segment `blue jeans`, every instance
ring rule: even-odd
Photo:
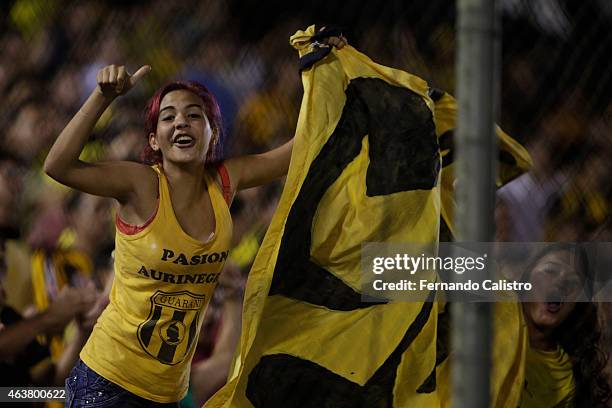
[[[66,393],[65,408],[78,408],[82,407],[95,408],[115,407],[122,408],[143,408],[147,407],[166,408],[180,408],[179,402],[169,403],[159,403],[142,398],[128,391],[99,375],[87,366],[80,358],[71,371],[69,376],[66,380]]]

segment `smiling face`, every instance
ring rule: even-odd
[[[579,296],[583,294],[584,280],[584,271],[581,271],[574,251],[566,250],[558,250],[547,254],[537,261],[530,273],[530,280],[538,298],[545,301],[527,303],[523,305],[526,320],[529,326],[535,327],[544,332],[550,332],[561,325],[568,317],[574,309]]]
[[[204,112],[202,99],[190,91],[182,89],[169,92],[161,100],[156,132],[149,134],[149,143],[152,149],[161,152],[165,163],[170,162],[179,164],[195,163],[204,164],[212,136],[212,131],[207,117]]]

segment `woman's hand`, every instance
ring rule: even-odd
[[[100,70],[97,75],[97,83],[98,85],[96,90],[108,100],[112,100],[117,97],[126,93],[139,81],[147,74],[151,71],[151,67],[148,65],[143,66],[136,71],[133,75],[130,75],[125,66],[109,65]]]
[[[348,42],[345,36],[341,32],[339,28],[335,28],[331,27],[329,34],[339,34],[323,38],[320,42],[324,44],[330,45],[338,49],[342,49]],[[325,34],[327,27],[323,25],[315,37],[315,38],[320,35]]]
[[[326,38],[323,42],[326,44],[330,45],[338,49],[342,49],[344,46],[348,44],[347,40],[343,35],[336,37],[330,37]]]
[[[65,185],[90,194],[114,198],[122,204],[133,203],[137,206],[151,195],[151,190],[156,191],[157,179],[155,173],[149,166],[127,161],[108,161],[89,163],[79,159],[81,153],[98,120],[115,98],[126,93],[150,71],[151,67],[147,65],[141,67],[133,75],[129,74],[124,66],[109,65],[98,72],[96,88],[62,131],[51,148],[44,163],[44,171],[55,180]]]

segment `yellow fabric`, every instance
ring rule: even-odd
[[[570,358],[559,345],[555,351],[541,351],[528,346],[527,355],[527,368],[525,374],[525,384],[522,395],[521,408],[535,408],[550,407],[569,408],[574,406],[574,397],[575,385]]]
[[[280,258],[283,235],[311,171],[338,126],[352,126],[339,123],[348,100],[346,91],[351,81],[361,78],[382,79],[386,84],[410,90],[429,114],[431,123],[434,104],[428,94],[429,88],[426,82],[413,75],[376,64],[349,45],[340,50],[334,50],[311,68],[302,72],[304,91],[289,173],[279,204],[250,273],[245,295],[241,341],[227,385],[206,403],[204,407],[252,407],[254,394],[267,393],[272,399],[279,389],[295,387],[302,406],[351,406],[344,396],[363,395],[366,399],[355,405],[407,407],[449,407],[448,359],[436,367],[438,326],[442,303],[394,302],[344,311],[272,292],[275,287],[275,270]],[[370,163],[371,136],[364,134],[358,155],[346,166],[316,204],[316,211],[312,222],[309,256],[312,262],[356,292],[360,290],[360,260],[362,243],[370,241],[422,243],[425,247],[437,242],[441,212],[440,177],[435,178],[433,187],[406,189],[387,194],[366,194],[366,174]],[[493,383],[493,406],[517,406],[520,389],[512,385],[510,374],[521,373],[524,333],[520,331],[520,315],[517,305],[504,311],[509,318],[506,330],[515,330],[512,336],[499,336],[508,341],[509,350],[498,351],[500,360]],[[320,374],[342,384],[345,392],[339,398],[332,389],[315,403],[312,399],[322,395],[321,387],[304,388],[304,382],[315,383],[317,374],[287,381],[287,372],[262,371],[264,359],[268,362],[273,358],[294,362],[298,360]],[[381,391],[370,388],[382,367],[394,358],[391,388]],[[314,26],[300,32],[291,37],[291,43],[303,56],[314,50],[309,41],[314,32]],[[262,391],[248,384],[268,375],[270,389]],[[404,349],[398,348],[411,331],[416,335]],[[309,245],[291,236],[294,245]]]
[[[85,254],[79,251],[60,244],[60,248],[48,254],[43,250],[36,250],[31,257],[31,266],[32,288],[35,305],[39,311],[47,309],[55,296],[65,286],[84,286],[87,280],[91,279],[94,272],[94,266],[92,260]],[[43,335],[39,336],[40,343],[48,345],[52,362],[57,363],[60,359],[64,351],[64,345],[72,339],[76,328],[73,323],[66,327],[63,335],[47,336]],[[46,402],[45,407],[50,408],[60,408],[64,404],[57,402]],[[69,277],[69,270],[75,272],[76,276]]]
[[[32,287],[35,305],[39,311],[46,310],[53,299],[66,285],[73,286],[84,286],[86,281],[92,278],[94,268],[91,259],[85,254],[79,251],[71,249],[65,249],[47,253],[43,250],[38,250],[33,253],[31,259]],[[62,336],[57,335],[50,338],[42,338],[41,341],[49,345],[52,361],[57,362],[63,353],[64,343]],[[69,278],[69,270],[77,275]]]
[[[73,246],[75,242],[76,238],[76,234],[73,228],[65,228],[61,233],[57,241],[58,241],[57,246],[61,249],[67,249]]]
[[[65,285],[69,284],[69,280],[67,268],[71,269],[84,278],[91,278],[93,273],[93,264],[87,255],[77,250],[68,249],[66,250],[58,250],[48,254],[43,250],[36,250],[32,256],[32,280],[35,303],[39,310],[45,310],[49,305],[49,296],[54,297]]]
[[[492,393],[491,407],[498,408],[515,408],[520,400],[526,363],[525,358],[528,345],[528,335],[527,328],[522,315],[522,305],[518,302],[501,302],[493,305],[493,344],[491,361],[493,362],[490,380]]]
[[[187,235],[179,225],[172,207],[167,179],[161,168],[155,166],[159,179],[159,202],[157,212],[152,222],[142,231],[133,235],[126,235],[116,230],[115,276],[110,295],[110,303],[98,320],[88,341],[81,353],[82,360],[97,373],[137,395],[158,402],[173,402],[182,399],[187,394],[190,365],[206,308],[218,283],[219,275],[228,256],[232,229],[229,210],[215,181],[207,173],[206,180],[215,216],[215,234],[208,243],[202,243]]]
[[[6,303],[21,313],[30,305],[34,302],[33,297],[31,273],[31,251],[30,247],[21,241],[13,240],[8,240],[6,243],[5,253],[6,271],[6,275],[2,277],[2,284],[6,293]]]
[[[527,150],[508,135],[498,126],[496,126],[496,132],[498,139],[498,147],[501,154],[506,153],[513,157],[516,163],[512,165],[507,164],[502,161],[498,162],[498,170],[497,183],[498,187],[508,182],[529,169],[532,165],[531,158]],[[434,110],[436,133],[439,138],[448,132],[452,132],[456,128],[457,114],[457,106],[456,101],[449,93],[444,93],[442,97],[436,101]],[[454,235],[453,221],[455,204],[454,197],[454,188],[455,176],[454,172],[455,164],[454,162],[441,168],[441,199],[442,205],[441,212],[444,219]],[[450,148],[440,150],[443,158],[453,153]]]
[[[244,268],[253,262],[259,248],[259,238],[262,234],[259,234],[259,226],[254,229],[250,230],[244,235],[239,243],[233,248],[229,259],[236,264],[239,268]]]

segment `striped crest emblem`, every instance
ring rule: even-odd
[[[139,325],[137,335],[142,348],[150,355],[164,364],[173,365],[181,363],[191,349],[198,333],[198,323],[205,304],[206,295],[197,295],[187,291],[173,292],[156,291],[150,299],[151,307],[148,319]]]

